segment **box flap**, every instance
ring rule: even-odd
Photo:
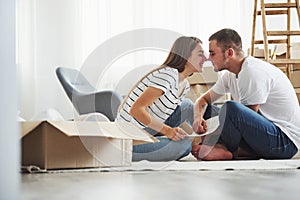
[[[24,137],[26,135],[42,123],[42,121],[25,121],[27,122],[23,121],[25,122],[21,122],[21,137]]]
[[[115,122],[115,123],[119,130],[121,130],[127,135],[130,137],[134,138],[133,143],[134,145],[141,144],[142,144],[146,142],[158,142],[159,140],[147,132],[142,129],[139,128],[135,125],[131,123],[127,122],[117,122],[119,121]]]
[[[280,44],[275,46],[274,47],[274,54],[277,55],[282,55],[286,53],[287,49],[286,50],[286,45]]]
[[[203,67],[203,72],[201,73],[197,72],[193,73],[194,74],[186,79],[189,81],[190,85],[199,84],[204,84],[215,83],[218,79],[219,75],[218,72],[215,72],[213,66],[207,66]]]
[[[157,142],[158,140],[154,137],[131,123],[125,122],[120,123],[99,121],[100,122],[94,121],[27,121],[21,122],[22,138],[26,135],[39,125],[44,122],[49,124],[56,128],[66,135],[71,137],[74,136],[94,136],[107,137],[121,139],[130,139],[134,140],[134,143]]]
[[[131,139],[135,141],[146,142],[157,142],[157,139],[151,135],[135,126],[134,124],[126,122],[122,123],[98,121],[47,121],[52,125],[64,133],[69,136],[100,136],[121,139]]]
[[[275,48],[274,51],[276,55],[282,55],[286,53],[287,52],[287,48],[286,44],[278,44],[273,47]],[[300,49],[300,43],[299,43],[295,42],[297,43],[292,43],[291,46],[291,53],[292,55],[294,51],[299,51]]]

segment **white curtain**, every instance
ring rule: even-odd
[[[250,46],[253,5],[253,1],[243,0],[212,0],[208,1],[194,0],[108,0],[18,0],[17,5],[17,53],[20,89],[19,109],[22,117],[28,120],[40,112],[52,108],[58,111],[67,119],[73,118],[74,112],[71,104],[57,80],[55,70],[58,65],[79,69],[93,50],[110,39],[126,32],[144,28],[149,28],[169,30],[185,35],[196,36],[203,40],[205,49],[208,48],[208,37],[214,32],[222,28],[227,27],[236,29],[242,36],[245,50]],[[110,77],[105,76],[100,85],[94,85],[100,89],[113,88],[120,77],[134,67],[149,64],[159,64],[164,61],[166,53],[152,50],[144,50],[146,51],[132,52],[111,62]]]

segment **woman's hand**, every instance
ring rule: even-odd
[[[161,132],[163,135],[167,136],[170,140],[177,141],[184,139],[188,134],[182,129],[178,127],[174,128],[168,127],[164,127],[162,131]]]
[[[205,120],[201,117],[202,118],[194,119],[193,128],[193,130],[197,133],[201,134],[206,132],[207,130],[207,125]]]

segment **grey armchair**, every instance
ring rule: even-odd
[[[118,108],[122,101],[121,96],[117,92],[110,90],[97,91],[89,82],[80,71],[74,69],[62,67],[58,67],[56,70],[56,74],[68,97],[71,101],[78,113],[79,114],[86,114],[90,113],[97,112],[101,113],[108,117],[110,121],[114,121],[115,117],[116,117]]]

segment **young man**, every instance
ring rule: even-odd
[[[218,131],[219,136],[217,145],[212,146],[205,144],[201,144],[193,146],[192,153],[196,158],[206,160],[227,160],[238,157],[249,155],[256,158],[275,159],[287,159],[293,157],[297,152],[300,145],[300,109],[296,94],[291,83],[285,74],[278,68],[268,63],[250,56],[245,56],[242,47],[242,42],[238,33],[231,29],[222,29],[212,35],[209,39],[209,45],[210,59],[214,65],[215,71],[219,71],[226,70],[214,86],[196,101],[194,113],[194,122],[193,127],[196,133],[204,133],[206,128],[206,123],[203,117],[206,106],[212,103],[226,93],[230,93],[235,101],[227,101],[221,108],[219,114],[220,127]]]

